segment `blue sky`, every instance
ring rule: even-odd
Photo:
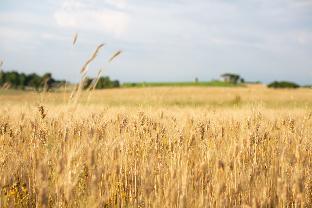
[[[239,73],[247,80],[269,82],[275,80],[290,80],[304,84],[312,83],[312,0],[186,0],[64,0],[1,0],[0,7],[0,59],[4,61],[4,69],[31,72],[43,73],[49,71],[57,78],[73,81],[79,80],[80,76],[79,72],[82,65],[100,43],[106,43],[95,62],[89,66],[90,76],[94,76],[101,67],[105,67],[105,74],[122,81],[190,81],[197,77],[201,80],[218,79],[220,74],[227,72]],[[125,52],[113,64],[108,64],[107,60],[112,52],[121,49]],[[73,47],[72,43],[73,35],[78,32],[77,46]]]

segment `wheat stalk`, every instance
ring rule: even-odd
[[[111,62],[123,52],[121,50],[117,50],[119,51],[114,52],[110,59],[109,60],[109,64]]]
[[[102,47],[105,45],[103,44],[99,44],[101,45],[98,45],[94,52],[91,56],[85,63],[81,69],[80,72],[82,75],[81,79],[80,80],[79,84],[76,89],[75,88],[71,94],[70,99],[74,98],[75,96],[74,103],[77,103],[82,90],[84,84],[87,76],[86,76],[88,69],[89,64],[97,57],[97,55]]]
[[[73,41],[73,45],[74,47],[76,43],[78,38],[78,33],[75,33],[74,36]]]
[[[88,65],[97,57],[97,55],[100,50],[105,44],[100,44],[96,49],[92,55],[86,62],[83,66],[80,72],[82,73],[86,73]]]

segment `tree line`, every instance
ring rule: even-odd
[[[64,80],[57,80],[53,78],[51,73],[45,73],[45,74],[41,76],[35,73],[28,74],[22,73],[20,73],[16,71],[11,71],[3,72],[5,71],[0,71],[0,85],[1,87],[26,90],[24,89],[32,89],[39,90],[44,88],[48,89],[59,86],[66,83],[65,82]]]
[[[0,88],[8,88],[25,90],[30,89],[39,91],[40,90],[50,90],[54,88],[58,88],[64,86],[66,82],[65,80],[58,80],[52,77],[52,73],[46,73],[41,76],[35,73],[28,74],[22,73],[15,71],[0,71]],[[107,76],[105,77],[99,77],[98,79],[86,78],[84,86],[85,89],[89,88],[96,79],[96,86],[93,88],[97,89],[112,88],[120,87],[120,84],[118,80],[112,80]]]

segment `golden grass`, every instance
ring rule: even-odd
[[[48,93],[40,95],[33,93],[22,93],[11,91],[0,91],[0,185],[1,189],[0,207],[188,207],[312,207],[312,137],[312,91],[307,89],[291,90],[272,90],[264,88],[176,88],[115,89],[111,90],[95,91],[88,103],[84,102],[89,93],[83,93],[78,105],[74,108],[68,103],[68,94],[58,93]]]

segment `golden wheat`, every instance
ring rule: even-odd
[[[312,203],[312,147],[311,143],[312,127],[312,105],[311,90],[278,90],[242,88],[231,89],[219,88],[149,88],[145,89],[127,89],[95,91],[95,95],[86,106],[81,98],[78,108],[72,109],[63,104],[58,93],[46,93],[44,99],[39,99],[36,93],[22,94],[6,91],[0,97],[0,185],[1,189],[0,207],[198,207],[310,207]],[[86,97],[88,92],[81,95]]]

